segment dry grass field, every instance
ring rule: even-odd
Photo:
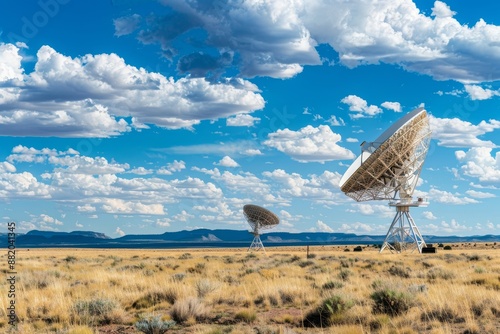
[[[454,245],[452,250],[439,249],[437,254],[407,253],[403,254],[379,253],[373,247],[363,247],[363,252],[353,252],[353,247],[336,246],[312,247],[307,259],[305,247],[267,249],[267,253],[247,253],[246,249],[132,250],[98,249],[17,249],[16,311],[19,318],[18,333],[66,333],[71,334],[110,333],[344,333],[500,333],[500,254],[498,245],[473,245]],[[2,279],[0,286],[1,319],[0,331],[8,333],[10,328],[6,315],[8,282]],[[7,264],[6,254],[1,259]]]

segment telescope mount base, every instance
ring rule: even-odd
[[[253,251],[258,251],[262,250],[266,254],[264,246],[260,238],[260,235],[256,233],[252,233],[254,236],[254,238],[251,244],[248,249],[248,252],[252,250]]]
[[[416,249],[420,253],[422,253],[422,248],[426,246],[425,242],[419,230],[410,214],[409,209],[410,206],[418,206],[416,205],[396,205],[396,214],[388,231],[383,244],[380,250],[380,254],[386,248],[393,252],[400,253],[407,250],[411,250],[412,253]]]

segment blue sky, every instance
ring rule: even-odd
[[[17,221],[19,233],[34,229],[63,231],[94,230],[116,237],[126,234],[160,233],[195,228],[248,229],[241,211],[244,204],[251,203],[267,207],[282,219],[276,230],[295,232],[310,231],[349,232],[360,234],[385,234],[395,212],[385,201],[355,202],[340,192],[338,181],[360,151],[360,142],[373,140],[397,119],[420,105],[428,111],[433,132],[431,145],[415,195],[428,198],[430,206],[411,210],[422,234],[451,235],[499,234],[500,226],[496,213],[500,184],[499,126],[500,74],[500,5],[495,1],[479,0],[474,2],[410,1],[229,1],[42,0],[4,3],[0,14],[0,212],[4,229],[8,221]]]

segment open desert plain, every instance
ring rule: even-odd
[[[239,249],[126,250],[116,249],[17,249],[16,303],[17,327],[9,325],[7,314],[9,281],[1,280],[2,319],[0,324],[2,332],[87,334],[94,333],[348,333],[500,333],[500,254],[498,245],[492,244],[457,244],[446,250],[441,246],[435,254],[404,253],[400,254],[382,253],[372,246],[362,246],[362,251],[354,252],[354,246],[335,246],[311,247],[308,255],[305,247],[266,248],[266,254]]]

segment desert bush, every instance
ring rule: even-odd
[[[166,301],[173,305],[178,296],[176,290],[172,289],[168,289],[164,291],[155,290],[155,291],[149,292],[140,298],[133,302],[132,307],[135,309],[139,309],[148,308],[164,301]]]
[[[434,280],[438,278],[444,279],[446,280],[453,279],[456,275],[452,272],[439,267],[437,267],[429,270],[427,274],[427,278],[430,280]]]
[[[172,280],[176,282],[180,282],[185,278],[186,274],[184,273],[177,273],[173,275],[172,276]]]
[[[469,254],[464,254],[468,261],[478,261],[482,260],[481,256],[480,256],[477,254],[467,255]]]
[[[255,321],[257,317],[256,312],[252,310],[241,310],[235,314],[235,320],[240,321],[247,323],[251,323]]]
[[[341,269],[338,274],[338,278],[344,281],[348,281],[352,273],[350,270],[346,269]]]
[[[219,286],[219,285],[211,281],[206,279],[203,279],[196,282],[195,287],[199,298],[204,298],[207,294],[216,290]]]
[[[405,268],[402,266],[396,266],[392,265],[388,270],[389,273],[394,276],[405,278],[409,278],[411,270],[409,268]]]
[[[271,295],[268,296],[268,298],[270,305],[274,306],[278,306],[279,305],[279,301],[277,297],[277,296],[271,294]]]
[[[165,333],[176,324],[175,321],[164,321],[158,316],[148,316],[150,317],[143,318],[135,323],[135,328],[141,332],[147,334],[161,334]]]
[[[384,314],[377,314],[369,323],[369,325],[370,329],[376,331],[386,326],[390,323],[391,323],[391,319],[388,315]]]
[[[92,299],[90,300],[80,300],[76,301],[74,305],[74,309],[76,313],[82,321],[88,324],[92,324],[96,323],[101,324],[108,322],[109,318],[110,318],[113,311],[116,307],[116,303],[114,301],[107,299]]]
[[[382,288],[372,293],[370,297],[374,301],[373,308],[373,313],[382,313],[387,314],[391,316],[396,316],[404,313],[413,306],[413,300],[411,294],[401,291],[395,289],[387,288]]]
[[[307,257],[308,259],[312,259],[316,258],[316,254],[312,253],[308,254],[307,253]]]
[[[452,247],[449,245],[447,245],[443,247],[443,250],[452,250]]]
[[[199,263],[194,266],[196,267],[191,267],[187,269],[188,273],[193,273],[200,274],[204,273],[205,269],[205,263]]]
[[[42,271],[44,272],[37,272],[34,271],[30,272],[24,276],[20,277],[19,281],[23,284],[25,289],[30,289],[32,288],[37,289],[44,289],[48,287],[54,280],[51,276],[50,272]]]
[[[261,295],[258,295],[254,300],[254,304],[257,305],[264,305],[265,301],[265,296]]]
[[[177,322],[182,323],[190,319],[201,320],[205,319],[208,315],[208,310],[205,304],[200,300],[196,298],[186,298],[188,299],[177,300],[174,304],[171,313],[172,318]]]
[[[307,314],[304,319],[304,326],[309,327],[324,327],[331,326],[337,323],[341,323],[344,315],[346,311],[353,307],[354,303],[352,300],[340,295],[333,295],[323,300],[319,306],[314,309]]]
[[[279,293],[281,301],[284,305],[293,303],[295,300],[295,296],[292,291],[279,290]]]
[[[225,265],[226,264],[231,264],[235,262],[234,257],[230,256],[226,256],[224,257],[223,257]]]
[[[74,256],[66,256],[68,257],[64,258],[64,261],[66,261],[66,263],[73,263],[77,261],[77,258]]]
[[[462,319],[459,319],[455,311],[449,308],[450,307],[445,307],[443,308],[439,308],[429,311],[431,312],[426,312],[422,313],[421,317],[421,321],[427,321],[437,320],[440,322],[445,323],[462,322],[466,320]]]
[[[423,284],[421,285],[417,284],[413,284],[408,287],[408,291],[412,293],[421,293],[429,291],[427,285]]]
[[[351,265],[351,263],[345,259],[341,259],[340,262],[340,267],[343,268],[349,268]]]
[[[301,261],[297,264],[302,268],[306,268],[304,267],[310,266],[314,264],[314,262],[310,260],[305,260],[307,261]]]
[[[356,252],[360,252],[364,249],[360,246],[358,246],[354,248],[353,251]]]
[[[344,283],[337,281],[328,281],[322,285],[322,289],[324,290],[335,289],[339,289],[343,287],[344,287]]]
[[[179,255],[179,260],[184,260],[193,258],[191,257],[193,256],[189,253],[183,253],[180,257]]]
[[[479,273],[480,274],[485,273],[487,272],[485,268],[481,267],[476,267],[474,270],[475,273]]]

